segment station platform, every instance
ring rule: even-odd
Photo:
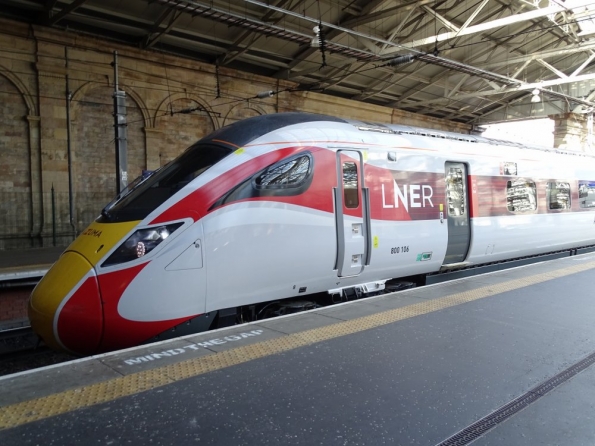
[[[595,254],[584,254],[348,303],[97,356],[0,378],[0,442],[3,446],[85,444],[316,445],[490,445],[593,445],[595,441],[595,294]]]
[[[54,262],[57,260],[66,247],[52,247],[8,250],[0,250],[0,282],[28,279],[40,279]]]

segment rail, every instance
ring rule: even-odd
[[[0,376],[12,374],[74,359],[74,356],[64,353],[54,351],[42,343],[29,326],[17,328],[0,331]]]

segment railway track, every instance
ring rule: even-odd
[[[22,327],[14,329],[0,331],[0,376],[6,375],[37,368],[74,359],[76,358],[72,355],[53,351],[40,342],[30,327]]]
[[[2,355],[5,355],[31,349],[35,347],[37,343],[37,337],[32,330],[30,326],[8,329],[0,331],[0,358],[5,357]]]

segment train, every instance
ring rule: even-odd
[[[121,193],[70,245],[32,291],[27,309],[32,328],[49,347],[82,355],[117,350],[154,341],[308,309],[382,292],[391,281],[595,244],[595,158],[585,154],[529,146],[472,135],[394,124],[379,124],[314,114],[288,112],[248,118],[221,128],[195,143],[173,160]]]

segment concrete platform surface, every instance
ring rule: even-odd
[[[1,445],[128,444],[278,445],[461,445],[473,442],[479,445],[595,445],[595,366],[595,289],[592,285],[595,266],[595,255],[587,254],[427,287],[414,289],[276,319],[262,321],[84,359],[0,379],[0,441]],[[465,431],[484,419],[489,428],[473,435]],[[497,413],[511,401],[526,401]]]
[[[41,278],[50,267],[59,257],[66,248],[64,247],[49,247],[45,248],[37,248],[17,250],[0,250],[0,281],[7,281],[37,278]]]

